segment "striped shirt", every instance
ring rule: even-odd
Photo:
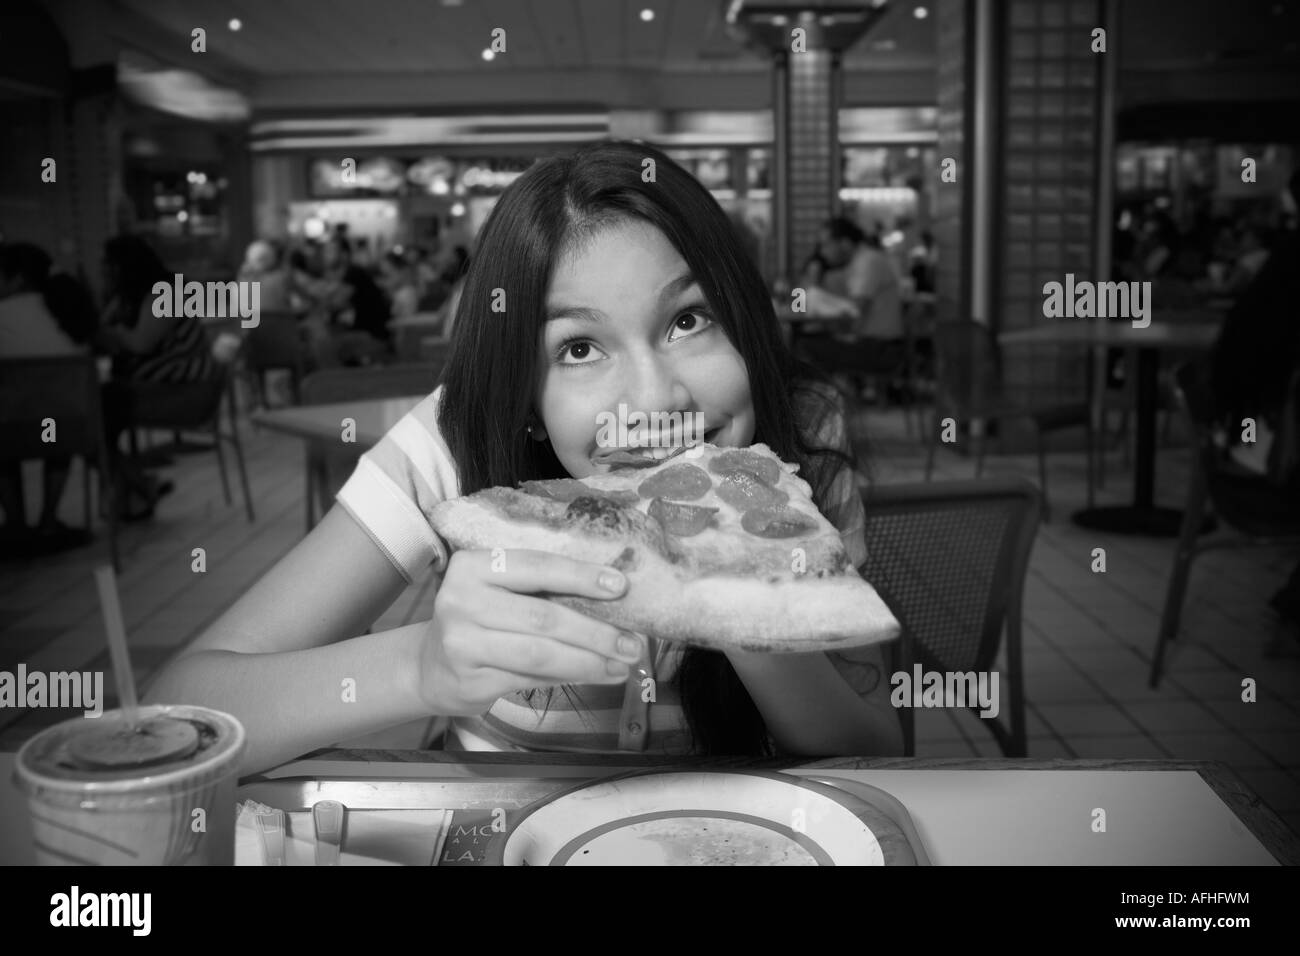
[[[157,344],[146,354],[136,354],[124,351],[115,355],[113,361],[113,377],[122,382],[175,384],[200,382],[213,379],[218,371],[206,334],[200,321],[195,316],[178,316],[169,320],[165,333]],[[147,298],[139,307],[142,314],[151,307]]]
[[[484,715],[454,718],[447,748],[476,750],[613,751],[624,749],[671,754],[690,752],[690,736],[675,680],[684,647],[651,640],[652,675],[634,672],[625,685],[581,685],[513,693],[497,700]],[[444,572],[450,553],[428,521],[434,504],[460,495],[456,468],[436,422],[441,386],[396,424],[378,444],[365,454],[336,498],[410,583],[431,566],[438,574]],[[840,531],[847,553],[857,568],[865,564],[864,512],[853,471],[842,466],[832,484],[824,514]],[[795,409],[801,427],[813,446],[850,450],[844,419],[830,387],[815,385],[816,393],[834,403],[827,405],[800,389]],[[886,693],[880,650],[875,647],[828,654],[838,671],[859,694]],[[645,676],[653,677],[654,694],[643,693]]]

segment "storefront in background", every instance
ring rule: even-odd
[[[533,161],[533,157],[448,156],[439,154],[403,154],[353,157],[313,155],[258,157],[254,160],[259,189],[255,201],[260,234],[288,239],[317,240],[343,227],[349,237],[377,256],[396,246],[415,244],[433,248],[445,243],[470,245],[502,191]]]
[[[1170,143],[1119,143],[1116,152],[1116,208],[1137,215],[1149,207],[1167,212],[1181,229],[1188,230],[1207,218],[1246,221],[1265,227],[1276,225],[1279,195],[1295,165],[1295,147],[1274,143],[1218,143],[1207,140],[1188,140]],[[1253,167],[1243,164],[1247,159],[1253,161]]]
[[[772,135],[770,112],[682,112],[662,114],[584,114],[557,116],[365,117],[333,119],[327,128],[304,130],[299,120],[268,120],[253,125],[254,213],[258,235],[317,239],[345,223],[347,233],[377,253],[400,244],[438,245],[448,241],[470,244],[505,188],[537,159],[612,136],[641,139],[659,148],[688,169],[713,195],[736,224],[769,280],[774,258]],[[933,108],[845,109],[840,112],[841,158],[839,208],[869,231],[891,238],[903,227],[914,232],[928,225],[931,193],[937,181]],[[440,144],[436,146],[404,145],[418,142]]]

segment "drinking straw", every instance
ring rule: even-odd
[[[124,625],[113,568],[107,565],[95,567],[95,574],[102,614],[104,619],[110,656],[114,672],[120,707],[129,726],[135,727],[137,722],[137,700],[132,668],[130,662]]]

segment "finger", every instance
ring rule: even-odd
[[[502,590],[493,595],[493,600],[476,610],[474,618],[481,626],[501,631],[542,636],[610,658],[615,658],[634,663],[640,658],[642,645],[640,639],[631,633],[545,598]]]
[[[565,556],[529,549],[499,549],[474,553],[488,573],[483,576],[492,584],[520,593],[550,592],[600,599],[611,599],[622,595],[626,588],[626,580],[622,573],[605,565],[573,559]]]
[[[587,683],[591,684],[622,683],[629,676],[630,666],[584,649],[545,637],[508,631],[485,629],[472,656],[475,664],[480,670],[501,670],[532,681],[528,686]]]

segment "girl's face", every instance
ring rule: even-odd
[[[610,434],[632,447],[680,444],[652,427],[653,413],[683,413],[660,421],[703,422],[703,440],[722,446],[745,447],[753,441],[755,422],[746,365],[715,318],[683,259],[659,230],[638,220],[626,220],[601,229],[583,245],[566,251],[555,268],[546,302],[548,319],[541,338],[539,391],[535,399],[544,433],[534,425],[534,437],[549,437],[557,457],[572,477],[580,478],[610,470],[598,455],[611,449],[603,439]],[[646,425],[631,416],[640,412]]]

